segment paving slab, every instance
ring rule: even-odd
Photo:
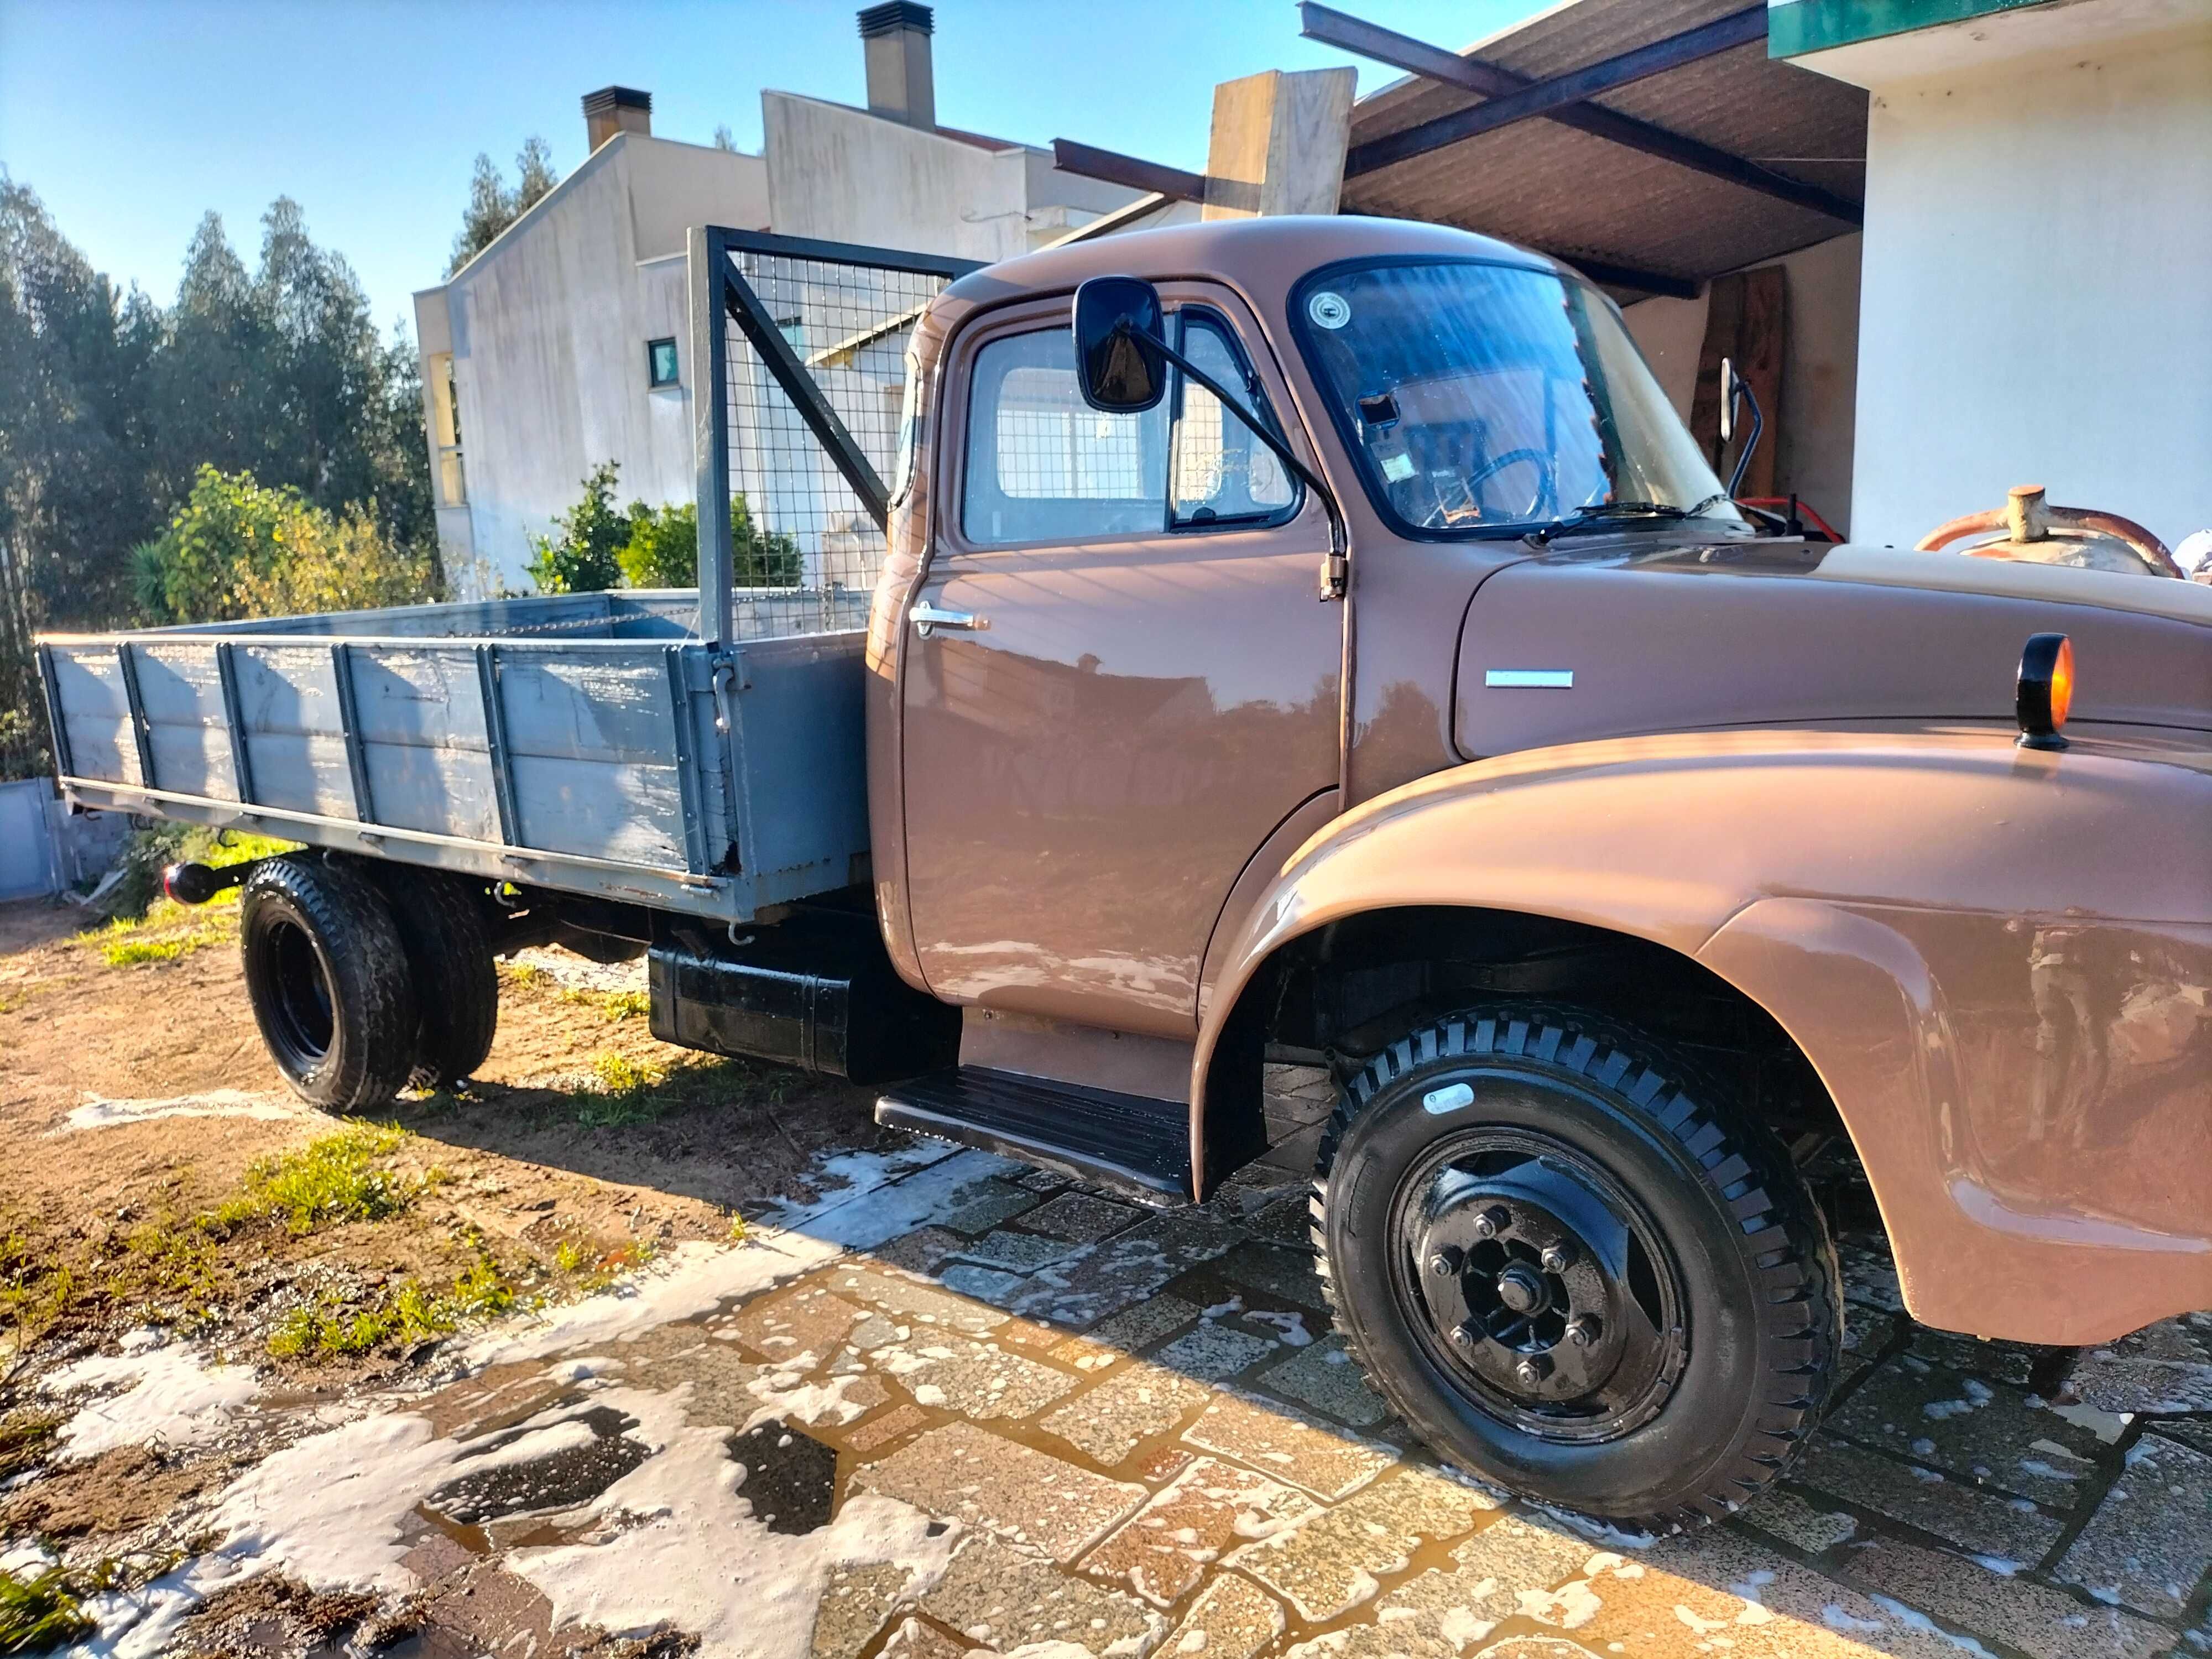
[[[1445,1540],[1470,1530],[1497,1503],[1486,1494],[1427,1470],[1405,1467],[1343,1502],[1278,1534],[1238,1548],[1227,1560],[1282,1595],[1305,1620],[1331,1620],[1376,1594],[1378,1578],[1404,1571],[1422,1544]]]
[[[1868,1540],[1846,1553],[1849,1575],[1861,1585],[1934,1616],[1951,1627],[2014,1648],[2034,1659],[2148,1659],[2171,1647],[2174,1632],[2110,1606],[2095,1606],[2024,1578],[2001,1577],[1972,1560],[1892,1538]]]
[[[825,1360],[842,1347],[852,1328],[865,1316],[866,1310],[822,1285],[801,1287],[769,1301],[748,1305],[731,1321],[730,1329],[744,1345],[778,1364],[791,1364],[807,1353]]]
[[[1965,1334],[1914,1327],[1907,1352],[1963,1374],[2002,1381],[2024,1389],[2032,1385],[2035,1370],[2050,1350],[2037,1347],[1979,1339]]]
[[[1082,1192],[1062,1192],[1021,1218],[1024,1227],[1073,1243],[1095,1243],[1136,1224],[1145,1213],[1135,1207]]]
[[[1110,1468],[1121,1464],[1141,1443],[1173,1430],[1208,1396],[1209,1390],[1199,1382],[1144,1362],[1136,1362],[1040,1419],[1040,1426],[1078,1448],[1100,1464]]]
[[[1907,1353],[1884,1363],[1826,1420],[1828,1431],[1899,1455],[1975,1485],[1992,1487],[2061,1510],[2072,1508],[2086,1493],[2093,1496],[2100,1476],[2098,1437],[2010,1389],[1942,1368]]]
[[[2212,1412],[2212,1313],[2198,1313],[2164,1321],[2080,1357],[2067,1378],[2067,1388],[2083,1401],[2107,1410],[2136,1413]]]
[[[1346,1437],[1340,1430],[1333,1430],[1279,1408],[1226,1393],[1217,1395],[1200,1418],[1182,1436],[1188,1444],[1219,1454],[1291,1483],[1328,1502],[1340,1499],[1376,1477],[1395,1460],[1393,1453]]]
[[[1151,1496],[1143,1486],[1107,1479],[961,1421],[932,1430],[884,1460],[863,1468],[855,1477],[855,1486],[902,1499],[934,1515],[978,1526],[1046,1553],[1057,1561],[1072,1561]]]
[[[1317,1512],[1318,1506],[1306,1496],[1262,1475],[1210,1458],[1199,1458],[1081,1561],[1085,1570],[1121,1583],[1156,1606],[1167,1608],[1200,1584],[1206,1565],[1247,1541],[1267,1537]]]
[[[1123,1354],[1139,1352],[1198,1317],[1202,1310],[1197,1304],[1171,1294],[1163,1294],[1117,1314],[1093,1328],[1085,1335],[1054,1350],[1054,1356],[1073,1364],[1082,1364],[1084,1358],[1102,1350],[1117,1359]]]
[[[1905,1307],[1898,1275],[1887,1247],[1879,1241],[1855,1238],[1838,1242],[1838,1252],[1847,1300],[1856,1302],[1880,1312],[1903,1314]]]
[[[908,1342],[890,1345],[873,1356],[879,1365],[908,1391],[919,1406],[947,1407],[978,1421],[1025,1419],[1046,1408],[1080,1386],[1077,1377],[1018,1352],[940,1328],[920,1334]]]
[[[946,1289],[1000,1308],[1011,1310],[1029,1288],[1030,1281],[1020,1273],[956,1261],[948,1264],[940,1271],[940,1281]]]
[[[846,1433],[843,1443],[854,1452],[864,1455],[898,1437],[926,1425],[930,1419],[927,1413],[911,1403],[902,1405]]]
[[[888,1562],[859,1565],[841,1565],[832,1571],[817,1605],[811,1648],[811,1659],[855,1659],[882,1630],[914,1576],[910,1570]]]
[[[1917,1528],[1966,1552],[2030,1565],[2042,1559],[2065,1530],[2063,1522],[2042,1513],[2025,1498],[2008,1498],[1945,1476],[1940,1471],[1884,1457],[1822,1434],[1795,1476],[1800,1484]]]
[[[1277,1351],[1277,1343],[1208,1320],[1160,1349],[1154,1357],[1157,1364],[1202,1381],[1218,1382],[1233,1377]]]
[[[2145,1435],[2127,1454],[2126,1467],[2059,1565],[2057,1577],[2083,1588],[2096,1598],[2165,1617],[2178,1617],[2185,1610],[2212,1567],[2212,1456],[2158,1436]]]
[[[1144,1651],[1158,1643],[1165,1621],[1134,1597],[1059,1571],[1049,1561],[990,1538],[970,1538],[959,1547],[942,1578],[921,1600],[926,1613],[1002,1653],[1048,1643],[1073,1644],[1093,1653]]]
[[[1078,1326],[1089,1326],[1152,1297],[1186,1271],[1231,1249],[1244,1237],[1243,1231],[1196,1208],[1159,1212],[1103,1243],[1086,1246],[1035,1274],[1035,1288],[1017,1305],[1021,1312]]]
[[[979,1304],[930,1284],[898,1274],[847,1269],[836,1274],[832,1286],[842,1295],[871,1304],[890,1316],[897,1325],[936,1326],[972,1335],[986,1334],[1006,1322],[1006,1311]]]
[[[2200,1416],[2152,1419],[2147,1425],[2151,1431],[2205,1452],[2212,1453],[2212,1417]]]
[[[940,1218],[942,1225],[957,1233],[974,1234],[993,1228],[1038,1205],[1039,1195],[1009,1179],[988,1176],[956,1189]]]
[[[1273,1599],[1251,1582],[1232,1574],[1223,1574],[1207,1586],[1159,1650],[1177,1659],[1200,1654],[1206,1659],[1252,1659],[1276,1639],[1286,1626],[1282,1609]]]
[[[1291,1358],[1262,1371],[1258,1382],[1269,1391],[1306,1405],[1336,1420],[1358,1428],[1373,1427],[1390,1416],[1389,1407],[1368,1386],[1365,1377],[1343,1339],[1333,1334],[1296,1352]]]
[[[1785,1488],[1770,1487],[1741,1513],[1740,1523],[1793,1547],[1808,1555],[1816,1555],[1850,1540],[1860,1529],[1855,1516],[1826,1504],[1812,1503]]]
[[[886,1265],[915,1273],[934,1274],[966,1241],[962,1236],[939,1225],[924,1227],[884,1243],[870,1253],[873,1259]]]
[[[1224,1254],[1212,1267],[1212,1271],[1224,1279],[1296,1306],[1318,1311],[1326,1310],[1327,1302],[1310,1255],[1274,1244],[1248,1242]]]
[[[953,1638],[933,1626],[915,1619],[907,1619],[894,1631],[881,1650],[881,1659],[963,1659],[975,1650],[968,1642]]]
[[[963,1243],[953,1252],[953,1260],[1024,1274],[1068,1255],[1077,1246],[1076,1242],[1004,1227]]]
[[[1509,1515],[1499,1517],[1453,1551],[1454,1567],[1423,1572],[1380,1599],[1375,1610],[1378,1626],[1394,1636],[1413,1632],[1455,1649],[1482,1641],[1504,1620],[1521,1611],[1523,1595],[1538,1598],[1560,1583],[1581,1577],[1594,1552],[1589,1543],[1571,1534],[1540,1527]]]

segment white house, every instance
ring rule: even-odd
[[[763,92],[764,154],[756,156],[652,137],[648,94],[612,87],[585,97],[590,157],[449,280],[414,296],[442,562],[458,598],[526,589],[532,539],[576,500],[584,474],[603,460],[618,463],[623,501],[687,501],[695,494],[685,246],[689,227],[712,224],[988,261],[1037,247],[1137,198],[1137,191],[1054,171],[1049,151],[938,125],[935,118],[928,7],[896,0],[860,13],[870,104],[863,110],[778,90]],[[1170,207],[1148,222],[1194,216],[1194,210]]]

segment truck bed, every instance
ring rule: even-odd
[[[757,589],[743,596],[737,644],[709,648],[692,631],[697,593],[677,590],[538,597],[48,638],[39,647],[63,791],[74,804],[241,830],[481,876],[730,920],[865,878],[867,847],[862,706],[866,592]]]

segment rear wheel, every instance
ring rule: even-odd
[[[483,885],[447,872],[390,864],[366,865],[386,898],[399,933],[415,988],[419,1016],[411,1082],[421,1088],[447,1088],[473,1075],[489,1054],[497,1027],[499,988],[491,932],[484,915]]]
[[[244,978],[255,1018],[270,1053],[293,1091],[316,1104],[340,1113],[363,1113],[386,1106],[407,1082],[414,1062],[417,1007],[401,939],[389,908],[375,886],[357,871],[310,854],[292,854],[260,861],[243,885],[240,921]]]
[[[1826,1401],[1841,1341],[1837,1267],[1825,1224],[1779,1142],[1706,1079],[1686,1090],[1686,1066],[1656,1044],[1574,1009],[1480,1007],[1419,1029],[1377,1054],[1346,1089],[1320,1151],[1314,1238],[1335,1314],[1379,1391],[1437,1449],[1524,1496],[1609,1520],[1670,1530],[1722,1516],[1753,1497],[1796,1459]]]

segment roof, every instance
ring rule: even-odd
[[[1831,238],[1855,228],[1850,222],[1538,116],[1345,180],[1341,201],[1345,212],[1431,219],[1505,238],[1558,255],[1697,281]],[[1770,172],[1857,203],[1863,200],[1868,99],[1863,90],[1769,58],[1763,38],[1599,94],[1589,102],[1756,163]],[[1527,80],[1543,81],[1741,13],[1746,0],[1571,0],[1462,53]],[[1358,100],[1352,112],[1351,149],[1486,100],[1470,91],[1411,76]]]

